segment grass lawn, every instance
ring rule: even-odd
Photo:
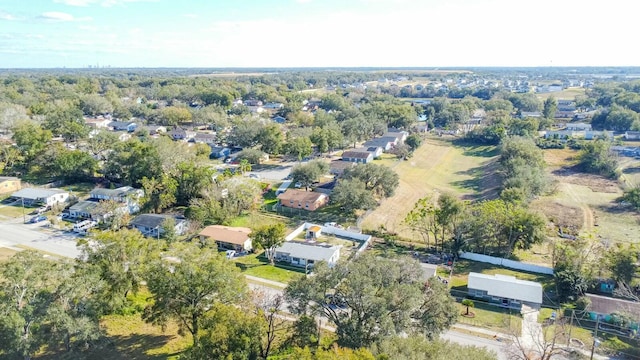
[[[522,326],[522,320],[517,311],[505,309],[499,307],[481,303],[474,301],[474,308],[470,308],[469,311],[476,315],[472,318],[461,315],[466,313],[466,306],[458,304],[460,315],[457,320],[462,323],[485,328],[495,330],[496,332],[507,333],[511,333],[515,332],[519,334]]]
[[[266,225],[271,225],[280,222],[284,222],[289,228],[292,225],[287,218],[278,216],[273,214],[266,214],[258,212],[252,212],[247,214],[239,216],[234,219],[230,221],[229,226],[237,227],[241,227],[256,228]]]
[[[388,159],[378,160],[378,162],[388,165],[396,171],[400,178],[400,184],[393,196],[382,201],[381,205],[366,217],[362,224],[362,229],[376,230],[383,225],[388,231],[397,233],[406,238],[416,237],[402,223],[405,216],[413,207],[417,200],[435,191],[440,192],[450,192],[466,199],[476,199],[491,198],[496,195],[496,188],[498,184],[493,165],[497,155],[496,148],[492,146],[465,146],[453,143],[453,141],[441,138],[428,138],[409,160],[403,161]]]
[[[160,326],[156,326],[146,323],[138,313],[132,315],[110,315],[103,318],[101,323],[113,345],[100,350],[95,359],[176,359],[180,353],[191,345],[191,335],[182,336],[178,334],[178,325],[171,321],[164,330]]]
[[[519,279],[524,280],[533,281],[541,283],[544,289],[553,289],[554,286],[553,277],[548,275],[523,272],[505,268],[490,264],[466,260],[460,260],[454,263],[454,271],[450,283],[452,290],[466,293],[468,281],[468,273],[473,272],[487,274],[491,275],[498,274],[514,276]]]
[[[304,275],[304,270],[298,270],[292,267],[292,270],[279,266],[274,266],[268,263],[268,261],[260,254],[250,254],[250,255],[239,257],[233,260],[237,263],[243,274],[249,275],[269,280],[280,282],[285,284]]]
[[[22,217],[23,215],[23,208],[20,206],[14,206],[0,205],[0,216],[3,216],[13,218]],[[24,213],[27,217],[27,219],[30,218],[29,213],[33,211],[33,209],[28,207],[24,207]]]
[[[541,100],[546,100],[547,98],[552,96],[557,99],[570,100],[575,100],[576,96],[585,94],[586,89],[577,87],[570,87],[572,88],[567,88],[562,91],[558,92],[546,93],[536,93],[536,96]]]

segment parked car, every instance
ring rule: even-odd
[[[294,185],[295,188],[300,188],[302,187],[302,183],[300,182],[296,182]]]
[[[231,259],[236,255],[236,251],[232,250],[228,250],[227,252],[226,250],[226,257],[227,259]]]
[[[48,220],[47,219],[46,216],[40,215],[33,217],[29,220],[29,223],[37,223]]]

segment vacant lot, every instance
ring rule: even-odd
[[[533,202],[532,207],[537,209],[544,213],[555,226],[572,235],[592,235],[606,243],[627,242],[637,242],[635,236],[640,230],[640,216],[635,212],[630,211],[617,205],[616,199],[622,195],[622,189],[619,182],[594,175],[578,172],[572,167],[576,164],[577,151],[568,149],[560,150],[545,150],[544,155],[548,165],[550,175],[557,183],[556,192],[549,196],[543,196]],[[622,181],[635,185],[640,178],[640,161],[621,157]]]
[[[394,196],[383,201],[379,207],[367,216],[361,226],[366,229],[378,229],[381,225],[391,232],[396,232],[408,238],[412,235],[402,224],[403,219],[412,208],[418,199],[435,192],[450,192],[456,194],[465,199],[476,199],[491,198],[495,196],[498,183],[495,172],[494,161],[497,155],[497,149],[492,146],[462,146],[453,144],[451,140],[445,140],[438,138],[429,138],[415,153],[413,157],[406,161],[390,160],[384,160],[380,162],[393,168],[398,174],[400,178],[400,184]]]
[[[574,88],[569,88],[562,90],[564,91],[549,93],[537,93],[536,95],[539,99],[544,100],[551,96],[555,97],[556,99],[573,100],[579,95],[585,95],[585,88],[572,87]]]

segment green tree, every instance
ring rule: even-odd
[[[312,144],[311,140],[307,137],[298,137],[288,140],[285,146],[285,150],[286,154],[296,157],[300,162],[304,158],[312,154],[313,153]]]
[[[160,244],[154,239],[145,238],[138,230],[123,229],[116,231],[104,231],[99,233],[93,238],[91,243],[84,243],[81,247],[83,256],[86,260],[87,267],[99,274],[100,278],[105,280],[105,286],[100,297],[105,311],[109,312],[120,309],[127,303],[127,295],[131,292],[135,293],[139,290],[147,264],[158,254]]]
[[[378,360],[465,360],[469,359],[482,360],[492,360],[496,359],[496,354],[483,348],[472,346],[467,346],[440,340],[430,341],[418,336],[412,336],[408,337],[393,337],[385,340],[372,346],[372,352]]]
[[[388,167],[383,165],[368,163],[369,164],[364,164],[345,170],[343,177],[345,179],[357,179],[363,182],[367,190],[372,191],[377,196],[385,198],[393,195],[399,183],[399,178],[398,174]]]
[[[168,106],[170,107],[163,108],[161,112],[162,125],[172,126],[177,125],[184,123],[191,122],[192,119],[192,115],[186,107],[182,107]]]
[[[635,186],[627,189],[625,189],[623,195],[617,200],[621,202],[626,202],[630,204],[634,209],[639,210],[640,210],[640,187]]]
[[[152,303],[145,309],[144,318],[155,324],[166,324],[169,319],[176,319],[182,329],[187,331],[193,336],[193,346],[197,349],[199,345],[199,334],[202,322],[213,307],[219,304],[231,305],[236,304],[243,300],[246,294],[246,283],[233,263],[228,261],[216,251],[201,249],[193,245],[187,246],[173,246],[166,254],[171,256],[151,263],[146,275],[147,285],[152,295]]]
[[[420,147],[423,141],[419,134],[414,133],[414,134],[409,135],[405,141],[405,142],[409,147],[412,152],[416,150],[416,149]]]
[[[358,179],[340,179],[334,189],[331,196],[332,202],[340,205],[343,210],[347,213],[352,213],[356,210],[369,210],[374,208],[377,206],[377,202],[371,191],[367,190],[365,183]]]
[[[557,109],[558,106],[557,101],[554,96],[550,96],[544,101],[543,106],[543,113],[542,111],[543,116],[547,119],[554,119]]]
[[[610,149],[611,145],[608,141],[602,140],[596,140],[583,144],[582,149],[578,157],[580,166],[587,172],[599,174],[607,177],[614,178],[618,176],[618,162],[615,156]]]
[[[178,182],[174,177],[169,174],[163,174],[159,179],[143,177],[141,183],[144,192],[144,196],[141,202],[142,206],[156,213],[160,213],[164,210],[174,205],[177,201],[176,196],[178,188]]]
[[[437,281],[429,282],[425,287],[421,267],[414,259],[391,259],[381,258],[368,254],[364,254],[347,263],[340,263],[330,269],[323,261],[315,265],[314,276],[293,280],[285,290],[285,296],[289,301],[291,311],[300,314],[322,315],[335,324],[339,344],[353,348],[367,346],[399,333],[420,334],[435,337],[454,322],[457,315],[455,305],[445,286]]]
[[[312,160],[305,164],[299,164],[293,167],[291,171],[291,176],[293,181],[299,183],[306,188],[310,186],[316,181],[323,175],[329,171],[329,165],[325,161],[319,160]]]
[[[52,137],[51,131],[43,129],[40,125],[33,121],[29,120],[22,120],[16,122],[12,130],[13,135],[13,139],[16,143],[17,147],[21,150],[27,159],[32,159],[42,152],[43,152]]]
[[[609,250],[606,254],[606,258],[607,266],[611,273],[614,280],[618,282],[623,282],[630,285],[632,280],[635,276],[638,268],[636,264],[638,260],[638,250],[633,246],[624,246],[617,244],[614,248]]]
[[[256,142],[261,146],[261,150],[266,153],[270,154],[275,155],[279,154],[282,147],[284,141],[284,137],[281,129],[279,125],[273,123],[261,128],[256,137]]]
[[[104,155],[108,150],[112,149],[115,144],[118,143],[118,137],[116,133],[104,130],[102,130],[87,139],[86,143],[86,147],[89,152],[93,155],[104,159]]]
[[[469,315],[469,308],[473,308],[474,307],[474,303],[472,300],[468,299],[463,299],[461,303],[462,305],[466,307],[466,311],[465,315]]]
[[[260,164],[265,157],[265,152],[255,149],[247,148],[237,153],[236,157],[235,159],[241,162],[244,160],[250,165],[253,164]],[[245,171],[251,171],[250,169]]]
[[[28,360],[47,343],[56,347],[64,343],[66,351],[71,351],[75,345],[85,345],[101,336],[98,324],[98,314],[94,303],[97,292],[103,283],[99,278],[73,268],[71,263],[63,261],[51,261],[32,251],[25,251],[17,254],[3,264],[0,270],[0,338],[3,344],[1,353],[18,356]]]
[[[194,346],[179,358],[198,360],[203,359],[248,360],[255,360],[260,358],[260,343],[265,325],[264,320],[257,316],[235,306],[220,304],[215,304],[211,310],[207,313],[202,322],[202,330],[198,335],[197,346]]]
[[[213,178],[215,171],[209,167],[199,165],[193,162],[183,162],[178,165],[174,178],[176,182],[176,191],[175,195],[176,199],[176,204],[183,206],[188,205],[192,199],[202,196],[203,193],[213,185]]]
[[[163,173],[162,163],[163,159],[160,155],[157,147],[150,143],[138,141],[136,138],[122,143],[117,143],[105,164],[103,170],[105,177],[112,182],[139,187],[144,177],[159,179]]]
[[[275,223],[277,224],[263,226],[256,229],[252,232],[251,236],[256,247],[260,249],[264,249],[266,256],[273,266],[274,263],[275,249],[283,243],[286,233],[285,225],[282,223]]]

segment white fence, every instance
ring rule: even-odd
[[[530,272],[537,273],[552,275],[554,274],[553,269],[549,267],[545,266],[524,263],[512,260],[495,257],[479,254],[467,252],[463,252],[460,254],[460,258],[502,266],[509,268]]]

